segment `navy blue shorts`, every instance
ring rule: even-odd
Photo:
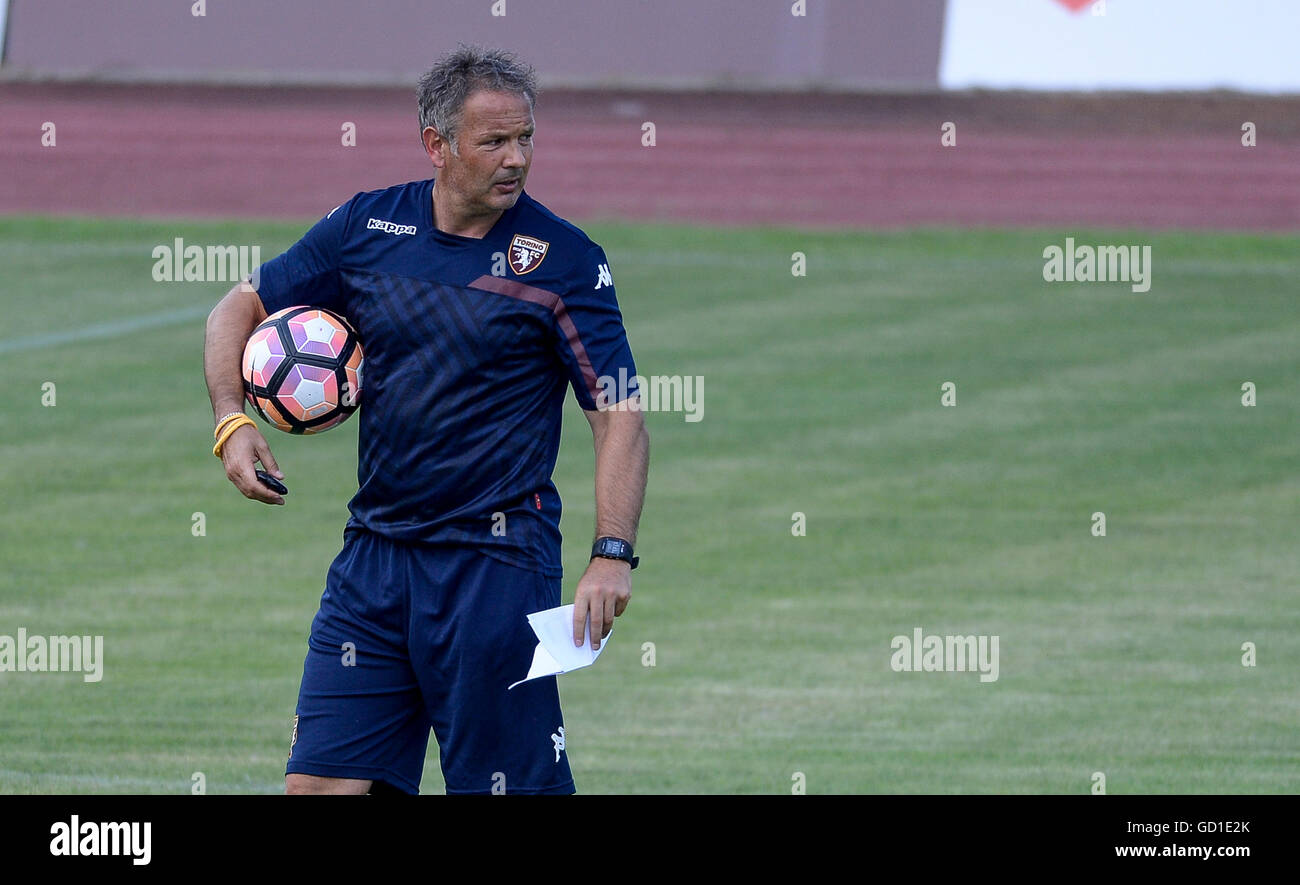
[[[350,529],[331,569],[310,636],[286,773],[380,781],[406,793],[418,793],[431,727],[436,735],[447,793],[574,793],[565,746],[556,677],[533,680],[508,691],[506,687],[527,675],[537,642],[525,615],[560,605],[560,580],[511,565],[469,548],[404,544],[363,530]]]

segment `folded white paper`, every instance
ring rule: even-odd
[[[573,622],[574,604],[528,614],[528,621],[539,641],[527,676],[509,686],[508,690],[520,684],[537,678],[565,673],[592,665],[605,648],[612,637],[612,630],[596,651],[591,648],[590,621],[586,625],[583,645],[577,648],[573,643]]]

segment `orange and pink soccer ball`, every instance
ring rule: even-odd
[[[292,434],[320,433],[345,421],[358,407],[362,389],[363,353],[355,332],[343,318],[328,310],[306,306],[296,306],[279,311],[267,317],[252,333],[245,347],[242,366],[246,396],[259,415],[272,426]]]

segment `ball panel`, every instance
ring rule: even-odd
[[[342,325],[331,316],[319,310],[301,313],[289,319],[288,324],[294,347],[299,353],[338,359],[349,334]]]
[[[343,422],[349,416],[350,412],[341,412],[324,422],[306,427],[302,432],[308,435],[325,431],[334,427]]]
[[[345,404],[354,407],[359,406],[363,385],[363,376],[362,361],[358,358],[355,367],[350,364],[344,367],[345,381],[349,395]]]
[[[244,375],[254,386],[268,388],[271,379],[285,358],[285,350],[276,327],[257,330],[249,341],[245,351]]]
[[[284,432],[293,432],[293,424],[285,418],[277,407],[273,398],[266,396],[252,396],[253,404],[263,419]]]
[[[291,369],[285,380],[276,390],[276,399],[297,419],[304,422],[322,416],[337,407],[337,386],[334,382],[334,373],[329,369],[313,365],[296,364]]]
[[[293,306],[281,310],[269,315],[259,326],[259,327],[271,324],[302,311],[311,309],[303,306]]]

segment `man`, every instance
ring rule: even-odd
[[[359,489],[311,631],[286,774],[287,793],[418,792],[430,727],[435,731],[448,793],[573,793],[555,677],[506,688],[527,673],[536,643],[525,615],[560,605],[560,499],[552,482],[566,388],[571,385],[595,436],[596,547],[575,592],[574,642],[598,648],[629,601],[632,555],[648,469],[648,436],[632,389],[611,398],[601,379],[636,375],[603,249],[523,192],[533,153],[535,82],[532,70],[504,52],[460,47],[421,78],[418,91],[421,140],[437,177],[358,195],[326,214],[293,248],[259,268],[257,289],[241,283],[216,306],[207,323],[204,367],[216,420],[243,409],[241,355],[249,333],[268,314],[299,303],[329,308],[353,323],[365,352],[360,415]],[[230,434],[219,452],[230,481],[247,497],[273,505],[285,499],[257,481],[255,464],[284,479],[259,429],[247,424]]]

